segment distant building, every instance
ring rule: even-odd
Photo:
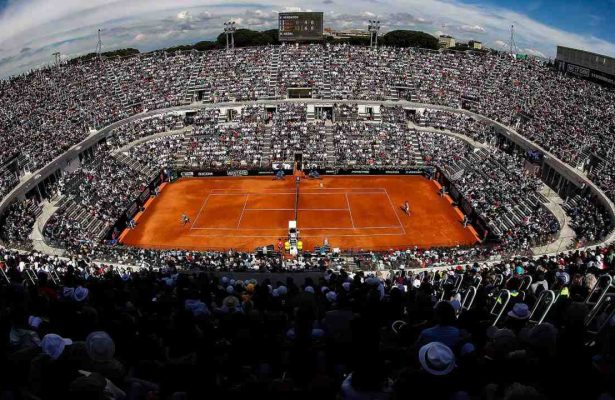
[[[482,50],[483,49],[483,45],[480,41],[470,40],[468,43],[468,47],[472,49],[478,50]]]
[[[439,38],[439,46],[442,48],[450,48],[455,47],[456,43],[455,38],[451,36],[447,35],[440,35]]]
[[[615,85],[615,58],[586,51],[562,46],[557,46],[557,53],[555,61],[556,68],[563,72],[570,73],[581,77],[608,84]]]
[[[335,38],[344,39],[342,38],[364,37],[369,38],[369,34],[368,30],[364,29],[350,29],[337,31],[330,28],[324,28],[324,36],[330,36]]]

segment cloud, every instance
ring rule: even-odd
[[[460,30],[465,32],[469,32],[482,34],[486,32],[485,28],[481,27],[483,26],[475,25],[463,25],[459,27]]]
[[[497,40],[493,43],[496,50],[500,50],[499,49],[508,47],[508,44],[505,42],[501,40]]]
[[[124,47],[136,47],[144,51],[215,38],[221,31],[222,22],[232,19],[237,21],[240,28],[267,29],[277,26],[277,12],[292,11],[321,10],[325,8],[325,26],[336,29],[365,28],[369,19],[376,18],[381,20],[383,32],[393,29],[412,29],[453,35],[460,41],[475,39],[478,34],[485,45],[498,48],[508,40],[510,24],[515,24],[515,38],[519,48],[532,50],[549,57],[554,56],[556,45],[560,44],[615,56],[615,43],[591,35],[573,33],[540,22],[524,14],[501,7],[486,4],[468,3],[463,0],[371,0],[344,2],[332,0],[270,0],[266,3],[258,0],[244,0],[238,2],[215,0],[19,0],[9,1],[0,14],[1,33],[0,38],[0,78],[27,70],[34,66],[47,64],[52,60],[51,53],[58,51],[65,56],[74,56],[94,51],[97,40],[97,30],[102,27],[104,50],[111,50]]]
[[[301,7],[289,6],[287,6],[283,8],[281,12],[298,12],[305,11],[304,9],[303,11]]]
[[[536,49],[530,48],[523,48],[525,49],[521,49],[521,51],[529,55],[543,58],[547,58],[547,56],[542,52]]]
[[[401,12],[399,13],[391,13],[387,16],[386,21],[387,25],[396,26],[407,26],[424,25],[428,25],[433,22],[423,17],[419,16],[406,12]]]

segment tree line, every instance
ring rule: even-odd
[[[438,49],[438,39],[431,35],[421,31],[403,30],[395,30],[378,37],[378,44],[393,47],[417,47],[429,49]],[[279,45],[278,30],[274,29],[262,31],[257,31],[246,29],[237,29],[234,35],[235,47],[241,47],[275,45]],[[226,38],[224,33],[221,33],[215,41],[202,41],[192,44],[180,45],[159,50],[168,52],[197,50],[198,51],[205,51],[225,48],[226,44]],[[368,46],[370,42],[369,37],[335,38],[331,36],[325,36],[324,43],[346,43],[361,46]],[[132,48],[126,48],[105,52],[100,55],[106,58],[123,57],[141,53],[138,49]],[[69,63],[89,60],[96,57],[96,53],[90,53],[69,60]]]

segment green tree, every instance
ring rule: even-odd
[[[388,46],[397,47],[417,47],[431,49],[438,49],[438,39],[424,32],[407,30],[395,30],[387,33],[380,38],[378,42]]]

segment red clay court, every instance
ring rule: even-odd
[[[326,176],[319,180],[301,179],[297,212],[297,225],[305,250],[312,250],[327,238],[331,247],[345,249],[383,250],[394,248],[470,245],[477,242],[475,231],[462,225],[462,214],[452,206],[449,199],[440,197],[437,184],[421,176]],[[165,185],[158,197],[149,201],[144,212],[137,216],[137,228],[125,231],[121,238],[123,244],[149,248],[188,249],[200,250],[227,249],[250,251],[258,247],[277,243],[279,237],[286,241],[289,221],[295,218],[296,189],[295,178],[291,176],[280,182],[269,177],[233,177],[183,178]],[[411,216],[406,215],[400,208],[405,200],[410,202]],[[184,226],[180,220],[183,212],[190,217],[190,222]]]

